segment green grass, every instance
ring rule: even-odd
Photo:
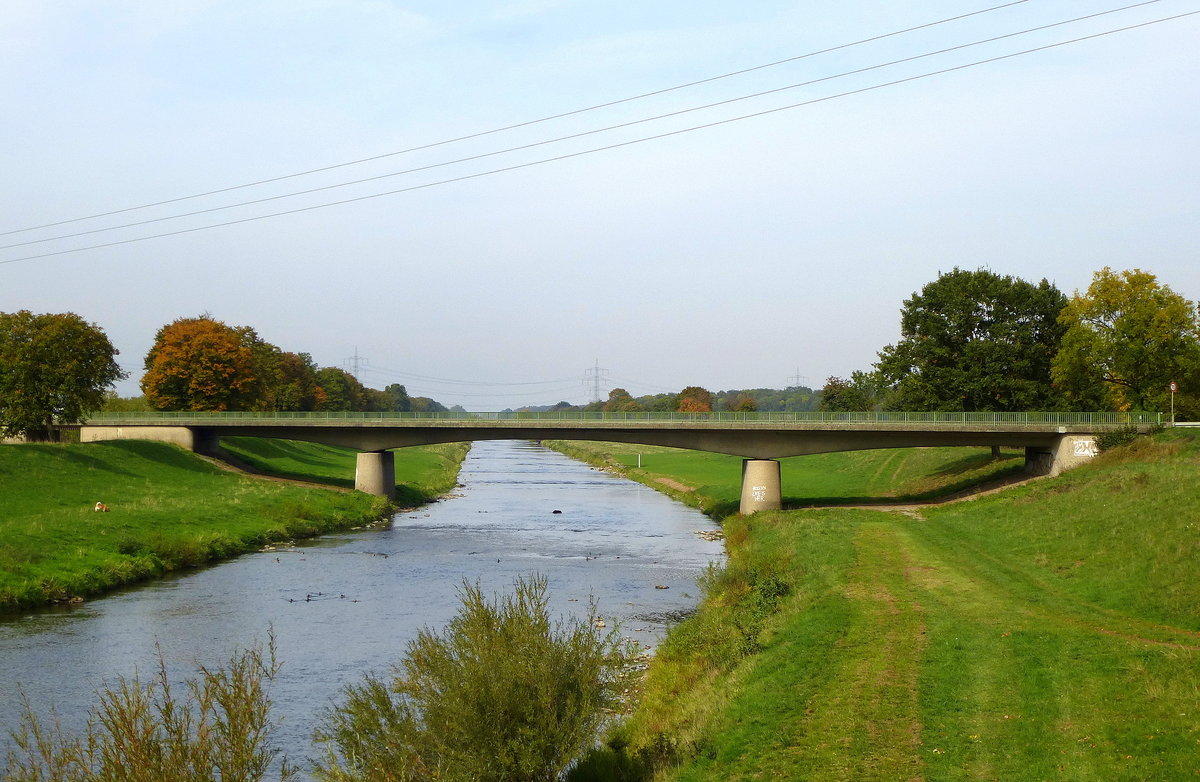
[[[1024,452],[1003,451],[999,459],[993,459],[989,448],[909,448],[821,454],[780,459],[783,502],[786,508],[816,505],[867,503],[896,499],[922,500],[940,497],[988,480],[1012,475],[1024,469]],[[718,517],[736,512],[740,499],[741,457],[729,455],[641,445],[579,441],[547,441],[547,445],[586,462],[612,470],[663,491]]]
[[[357,451],[349,448],[298,441],[247,437],[222,438],[221,447],[241,461],[266,474],[299,480],[353,488]],[[469,447],[469,443],[450,443],[435,445],[394,449],[397,483],[397,502],[403,505],[416,505],[427,502],[453,488],[457,479],[458,469]]]
[[[98,593],[173,570],[195,566],[252,549],[267,541],[288,539],[368,523],[386,513],[387,502],[359,493],[293,486],[230,473],[176,447],[142,440],[78,445],[0,445],[0,611],[9,611]],[[110,513],[95,513],[93,507],[98,500],[112,507]]]
[[[1200,773],[1200,437],[1169,433],[1103,455],[1083,468],[965,503],[925,508],[920,515],[849,509],[782,511],[724,520],[730,562],[723,573],[706,578],[706,597],[699,614],[676,627],[657,653],[634,713],[576,773],[574,779],[737,780],[1183,780]]]

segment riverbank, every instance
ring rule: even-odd
[[[4,488],[0,512],[0,613],[80,600],[143,580],[252,551],[267,543],[291,540],[364,525],[389,517],[395,506],[380,497],[313,486],[290,485],[230,471],[173,446],[144,440],[74,445],[0,445],[0,481]],[[461,457],[443,450],[417,458],[429,461],[425,484],[441,493],[453,487]],[[413,484],[407,484],[405,502],[436,497],[436,493],[424,494]],[[330,463],[346,458],[343,453],[326,454]],[[108,505],[109,512],[95,512],[96,503]],[[259,464],[269,469],[269,458]]]
[[[911,448],[833,453],[780,459],[784,508],[893,502],[918,502],[944,498],[980,485],[1014,479],[1023,475],[1024,453],[1006,449],[995,459],[988,448]],[[648,486],[719,519],[737,512],[740,499],[741,457],[729,455],[633,444],[554,440],[543,444],[571,457]]]
[[[964,503],[891,513],[851,509],[793,510],[724,519],[729,566],[704,580],[705,599],[698,614],[674,628],[659,649],[633,713],[573,775],[572,780],[882,779],[1129,780],[1190,778],[1199,773],[1200,693],[1200,492],[1196,492],[1200,436],[1170,432],[1100,456],[1088,466]],[[689,470],[664,475],[686,486]]]

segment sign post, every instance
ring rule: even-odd
[[[1170,416],[1172,427],[1175,423],[1175,418],[1174,407],[1175,395],[1178,387],[1176,382],[1173,381],[1168,385],[1171,393],[1171,412]]]

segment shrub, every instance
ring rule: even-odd
[[[1108,451],[1118,447],[1130,444],[1140,435],[1136,426],[1129,425],[1123,427],[1098,432],[1095,438],[1097,447],[1100,452]]]
[[[462,607],[441,636],[425,630],[410,644],[390,683],[371,677],[345,691],[345,701],[330,712],[315,739],[325,747],[324,761],[317,768],[318,778],[332,782],[397,782],[401,780],[520,780],[554,782],[575,759],[592,746],[607,711],[618,705],[632,651],[619,642],[616,629],[602,636],[595,630],[595,605],[585,619],[550,621],[544,576],[516,580],[514,593],[488,603],[478,585],[464,584],[460,591]]]
[[[67,736],[59,723],[46,724],[34,715],[26,701],[20,728],[13,735],[15,749],[9,751],[1,780],[5,782],[161,782],[165,780],[208,782],[223,780],[254,782],[265,779],[276,766],[277,750],[268,748],[273,726],[269,718],[270,702],[264,685],[278,672],[273,637],[266,655],[260,647],[233,654],[226,669],[199,668],[199,676],[187,680],[183,699],[175,694],[160,655],[157,677],[145,684],[135,676],[100,690],[99,705],[92,708],[83,736]],[[282,761],[278,770],[280,781],[295,779],[297,770]]]

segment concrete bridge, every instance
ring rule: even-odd
[[[193,451],[213,453],[221,437],[250,436],[310,441],[359,449],[355,488],[387,497],[394,493],[394,458],[388,449],[447,442],[508,439],[537,440],[551,439],[609,441],[666,446],[743,456],[741,509],[744,513],[781,507],[780,457],[840,451],[929,446],[993,446],[1025,448],[1027,470],[1054,475],[1096,455],[1095,433],[1108,429],[1132,426],[1145,430],[1162,422],[1159,413],[914,413],[894,412],[846,413],[725,412],[715,413],[589,413],[583,412],[507,413],[242,413],[97,413],[80,428],[81,440],[144,439],[167,441]]]

